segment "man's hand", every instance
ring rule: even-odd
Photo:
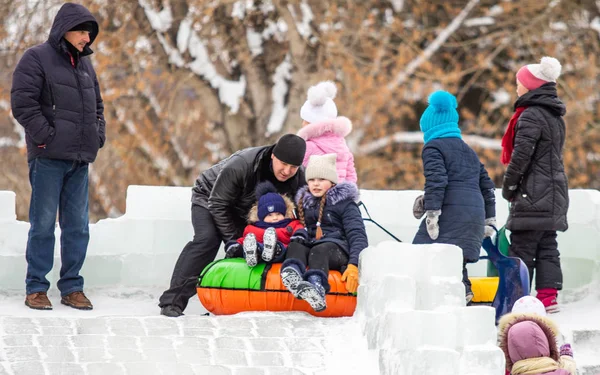
[[[436,240],[438,238],[439,234],[439,226],[438,221],[441,214],[441,210],[429,210],[425,212],[427,217],[426,220],[427,232],[432,240]]]
[[[232,258],[239,257],[243,252],[242,245],[238,243],[235,241],[231,241],[227,244],[225,252],[225,258]]]

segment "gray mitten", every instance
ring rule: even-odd
[[[415,200],[413,206],[413,214],[416,219],[421,219],[425,213],[424,206],[424,195],[419,195]]]
[[[495,217],[491,217],[486,219],[485,220],[484,239],[486,237],[492,237],[496,232],[497,231],[493,228],[497,228],[497,224],[496,219]]]
[[[429,235],[432,240],[436,240],[439,235],[439,226],[438,221],[441,214],[441,210],[427,210],[426,213],[426,221],[427,231]]]

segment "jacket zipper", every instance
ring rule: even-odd
[[[56,104],[54,93],[52,87],[51,81],[47,81],[48,86],[51,98],[52,106],[52,126],[53,124],[55,134],[56,134]],[[46,149],[47,145],[44,145],[43,149]]]
[[[82,105],[81,120],[80,125],[79,123],[80,132],[79,149],[77,157],[77,161],[81,163],[81,154],[83,142],[83,133],[84,111],[84,106],[83,95],[80,82],[79,77],[77,73],[77,66],[73,65],[73,72],[74,72]],[[79,53],[77,53],[77,57],[78,57],[77,61],[79,66],[80,61],[79,57]]]

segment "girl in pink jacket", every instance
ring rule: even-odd
[[[308,99],[301,108],[300,114],[303,121],[302,127],[297,134],[306,141],[306,151],[303,163],[305,168],[311,155],[337,154],[336,166],[339,182],[357,182],[357,176],[354,164],[354,158],[344,139],[352,131],[352,123],[347,117],[337,117],[337,108],[333,100],[337,91],[335,84],[329,80],[319,83],[308,90]]]

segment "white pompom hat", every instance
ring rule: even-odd
[[[337,118],[338,111],[335,103],[333,100],[337,94],[337,89],[334,83],[330,81],[323,81],[309,88],[307,95],[308,99],[301,108],[300,114],[301,118],[309,123],[317,123]]]
[[[556,80],[560,75],[562,67],[560,63],[556,58],[550,57],[543,57],[540,62],[540,64],[532,64],[526,65],[520,68],[516,75],[519,82],[529,90],[534,90],[549,82],[556,82]]]
[[[524,296],[517,300],[514,305],[511,312],[519,314],[529,314],[533,313],[542,316],[547,316],[546,310],[543,304],[540,300],[535,297],[531,296]]]

